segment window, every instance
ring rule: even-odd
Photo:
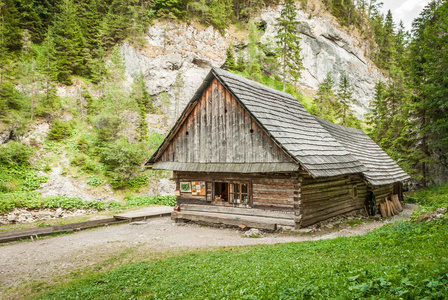
[[[250,205],[249,190],[249,183],[233,182],[214,182],[214,194],[213,198],[215,202],[231,204],[236,205]]]
[[[214,185],[214,201],[221,202],[227,202],[229,201],[228,192],[229,188],[229,184],[224,182],[215,182]]]
[[[248,184],[246,183],[231,183],[230,186],[230,203],[237,204],[249,204],[249,195],[248,190],[249,192]]]

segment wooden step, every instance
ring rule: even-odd
[[[36,237],[46,236],[50,235],[54,233],[67,232],[95,227],[100,226],[117,224],[121,223],[128,222],[127,220],[118,220],[114,218],[108,218],[106,219],[94,220],[90,221],[68,224],[64,225],[48,226],[36,228],[29,229],[15,230],[0,232],[0,243],[10,242],[15,241],[22,239],[28,239],[32,237]]]
[[[272,211],[259,209],[239,207],[220,206],[214,205],[208,205],[186,204],[181,204],[181,211],[190,212],[204,212],[217,213],[239,215],[253,216],[264,217],[282,219],[294,220],[295,217],[293,212]]]
[[[178,212],[172,212],[171,218],[177,222],[184,221],[203,222],[216,225],[226,225],[235,226],[244,225],[250,228],[266,229],[274,231],[278,229],[278,226],[287,226],[294,227],[295,223],[294,220],[279,218],[264,217],[243,215],[239,215],[224,213],[205,212],[195,211],[182,211]]]

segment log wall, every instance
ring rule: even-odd
[[[230,182],[234,181],[241,182],[245,181],[249,183],[249,199],[250,207],[254,208],[278,211],[293,211],[298,207],[300,183],[300,177],[295,173],[273,174],[248,174],[214,173],[174,172],[174,179],[179,190],[180,181],[205,181],[207,188],[207,196],[192,196],[191,193],[182,193],[177,199],[178,205],[183,204],[199,204],[212,205],[213,182]]]
[[[389,198],[390,201],[392,194],[398,194],[400,199],[400,194],[398,189],[399,183],[395,183],[397,184],[392,184],[376,186],[371,187],[370,189],[375,195],[376,202],[379,206],[380,203],[385,201],[385,198]]]
[[[359,175],[347,175],[334,177],[314,179],[309,176],[304,176],[301,186],[300,193],[300,206],[296,212],[300,219],[300,226],[305,227],[332,217],[337,215],[364,208],[364,204],[367,194],[367,187]]]

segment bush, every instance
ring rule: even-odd
[[[89,176],[89,179],[87,180],[87,184],[93,186],[97,187],[101,185],[102,183],[103,185],[104,180],[101,178],[100,178],[93,176]]]
[[[76,166],[80,167],[85,165],[87,159],[85,155],[81,154],[76,154],[70,162],[70,165],[72,166]]]
[[[34,149],[26,145],[16,141],[12,141],[3,146],[0,146],[0,164],[8,166],[14,166],[29,165],[29,160],[31,156],[34,152]]]
[[[118,117],[114,116],[109,116],[105,117],[101,117],[98,121],[97,120],[96,127],[98,131],[98,141],[100,145],[102,144],[106,144],[114,141],[118,139],[118,134],[120,125],[122,124],[122,120]]]
[[[100,162],[105,163],[106,174],[110,179],[111,186],[114,188],[119,188],[129,186],[130,180],[138,176],[140,171],[140,166],[147,155],[145,146],[143,143],[139,144],[132,144],[123,139],[115,142],[114,143],[103,148],[100,155]]]
[[[50,140],[60,141],[70,136],[73,128],[72,124],[68,121],[55,121],[52,127],[51,128],[49,133],[47,137]]]

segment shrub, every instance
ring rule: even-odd
[[[77,167],[83,166],[86,162],[87,159],[85,155],[81,154],[76,154],[70,162],[70,165],[73,166],[79,166]]]
[[[115,142],[102,149],[100,156],[100,162],[105,163],[106,175],[111,179],[110,182],[113,188],[119,188],[128,186],[131,179],[137,176],[140,171],[140,166],[143,162],[146,156],[145,144],[132,144],[123,139]]]
[[[102,183],[103,185],[104,180],[101,178],[100,178],[93,176],[89,176],[89,179],[87,180],[87,184],[93,186],[97,187],[101,185]]]
[[[52,127],[51,128],[49,133],[47,137],[50,140],[60,141],[70,136],[73,128],[72,124],[68,121],[55,121]]]
[[[34,152],[34,149],[26,145],[16,141],[12,141],[3,146],[0,146],[0,164],[8,166],[12,166],[29,165],[29,159]]]
[[[119,128],[122,122],[122,121],[119,117],[113,116],[108,116],[104,117],[102,117],[97,121],[96,126],[96,127],[98,131],[98,140],[99,144],[106,144],[116,140],[118,137]]]

